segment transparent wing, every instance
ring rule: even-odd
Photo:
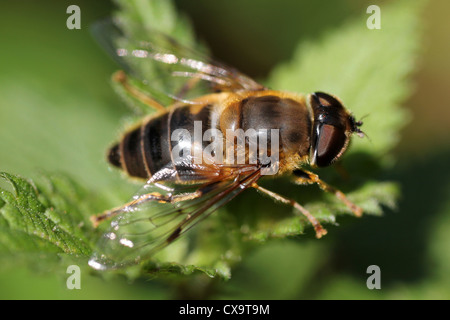
[[[148,86],[151,93],[162,92],[172,99],[189,102],[191,98],[208,93],[220,91],[255,90],[265,89],[262,85],[235,69],[213,60],[204,54],[182,45],[173,38],[156,30],[150,30],[139,34],[146,34],[146,39],[133,39],[131,35],[127,35],[120,26],[120,22],[108,20],[97,23],[93,28],[95,36],[120,64],[128,74],[140,80],[144,85]]]
[[[116,218],[111,221],[109,229],[100,239],[97,252],[90,258],[89,265],[98,270],[113,269],[135,264],[149,258],[163,248],[171,244],[194,226],[248,187],[260,177],[259,169],[255,167],[216,167],[215,172],[211,166],[204,168],[204,172],[200,173],[198,177],[210,176],[210,181],[192,184],[182,183],[175,181],[186,181],[192,177],[192,173],[202,171],[198,166],[190,168],[186,165],[183,171],[180,164],[176,170],[171,164],[154,175],[143,188],[141,193],[135,196],[133,200],[115,213]],[[221,170],[222,174],[217,173]]]

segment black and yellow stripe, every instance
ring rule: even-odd
[[[201,121],[202,125],[202,135],[210,126],[210,119],[211,105],[206,104],[200,108],[198,105],[186,105],[171,109],[170,111],[148,119],[138,127],[126,133],[119,143],[110,148],[108,155],[108,161],[114,166],[122,169],[130,176],[139,178],[148,179],[155,173],[171,162],[172,143],[171,138],[173,130],[178,129],[185,129],[192,133],[193,140],[194,124],[195,121]]]

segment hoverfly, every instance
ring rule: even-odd
[[[121,206],[92,217],[95,226],[106,220],[111,220],[109,231],[104,234],[100,244],[101,252],[94,255],[88,263],[95,269],[115,268],[141,261],[174,242],[199,222],[248,188],[253,188],[275,200],[294,208],[299,215],[306,217],[313,226],[317,239],[328,233],[310,212],[293,200],[262,187],[257,183],[264,175],[263,171],[272,167],[274,175],[292,174],[296,184],[316,184],[325,191],[334,194],[357,216],[362,216],[362,209],[349,201],[342,192],[324,182],[314,173],[305,169],[306,164],[312,167],[325,167],[332,164],[341,157],[347,148],[353,134],[364,135],[359,128],[363,123],[354,118],[337,97],[321,92],[304,95],[271,90],[235,69],[225,66],[184,47],[171,38],[158,32],[153,32],[147,41],[133,44],[132,49],[120,48],[116,50],[117,56],[127,59],[144,59],[154,64],[168,67],[169,74],[183,83],[179,90],[168,94],[174,102],[166,106],[159,102],[156,96],[133,84],[129,75],[122,71],[116,72],[112,79],[129,95],[147,105],[156,112],[144,118],[136,125],[124,133],[121,139],[109,149],[107,157],[110,164],[122,170],[129,176],[147,181],[142,192],[131,201]],[[220,133],[228,130],[246,132],[253,130],[253,135],[235,136],[216,135],[214,139],[205,140],[191,139],[197,132],[202,138],[210,130]],[[194,98],[187,98],[189,92],[193,92],[201,85],[206,86],[207,92]],[[266,141],[266,149],[258,145],[251,150],[251,141]],[[180,128],[192,136],[173,135]],[[215,147],[205,156],[205,150],[213,143]],[[151,79],[142,79],[152,88]],[[275,138],[267,132],[276,130]],[[179,152],[189,150],[178,158]],[[242,162],[234,161],[241,155]],[[276,151],[271,150],[273,145],[277,146]]]

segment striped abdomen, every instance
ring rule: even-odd
[[[155,117],[149,118],[143,122],[140,126],[126,133],[120,142],[112,147],[109,151],[108,156],[108,161],[113,165],[122,169],[130,176],[147,179],[151,177],[154,173],[171,163],[172,159],[171,155],[172,149],[171,134],[176,129],[185,129],[190,132],[194,132],[194,121],[201,121],[203,131],[210,127],[210,115],[211,105],[207,104],[201,106],[196,105],[194,106],[189,105],[181,106],[172,109],[168,112]]]

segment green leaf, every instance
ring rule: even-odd
[[[0,228],[0,255],[23,253],[25,252],[32,253],[63,253],[76,256],[89,256],[91,252],[90,244],[84,234],[83,229],[86,223],[81,212],[77,211],[74,201],[80,201],[80,188],[60,176],[50,176],[45,178],[47,185],[38,186],[20,177],[2,172],[0,177],[9,183],[13,188],[12,192],[0,188],[0,219],[1,223]]]

